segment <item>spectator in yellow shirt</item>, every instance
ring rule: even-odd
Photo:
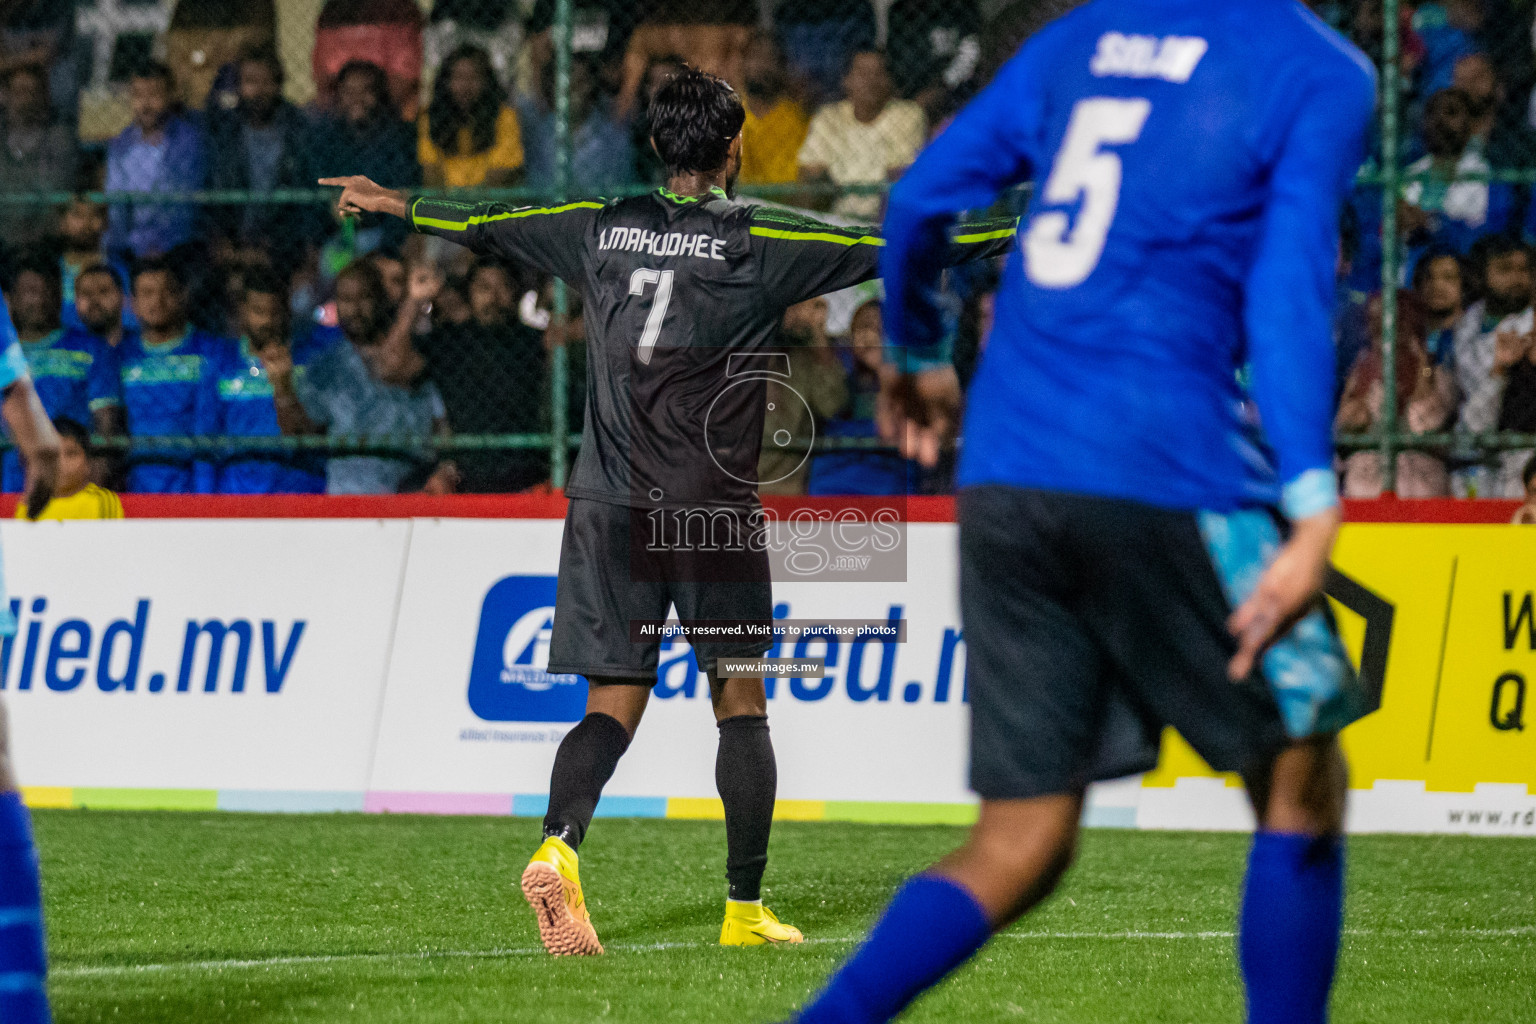
[[[804,107],[790,92],[790,84],[783,56],[770,33],[758,31],[748,45],[744,62],[744,74],[746,119],[739,182],[745,185],[769,185],[795,183],[798,176],[798,155],[807,135],[809,119]]]
[[[806,139],[798,155],[800,179],[807,182],[831,182],[839,186],[879,185],[895,181],[917,156],[927,139],[926,117],[916,102],[897,99],[883,51],[862,49],[852,55],[844,82],[847,99],[822,107],[813,118]],[[843,194],[832,206],[832,212],[862,223],[879,223],[885,206],[883,192],[867,192]]]
[[[432,100],[419,122],[419,157],[426,186],[457,188],[510,186],[518,182],[525,162],[517,114],[505,103],[488,54],[478,46],[464,45],[453,51],[444,62],[434,83]]]
[[[58,417],[53,422],[60,439],[60,455],[56,488],[53,497],[36,518],[42,520],[115,519],[125,518],[121,502],[116,494],[88,481],[90,463],[88,430],[72,418]],[[15,515],[19,519],[27,518],[27,504],[24,497],[18,504]]]

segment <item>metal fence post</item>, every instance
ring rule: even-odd
[[[569,197],[571,169],[570,90],[573,36],[572,32],[573,0],[556,0],[553,30],[555,82],[556,201],[561,203]],[[567,407],[569,360],[564,341],[564,333],[569,311],[569,300],[565,281],[557,278],[554,285],[554,322],[561,331],[562,343],[556,346],[551,355],[550,387],[551,429],[550,474],[553,487],[562,488],[566,485],[568,457],[568,411]]]
[[[1397,209],[1400,196],[1400,98],[1401,94],[1399,0],[1384,0],[1382,66],[1382,238],[1383,242],[1382,285],[1382,322],[1381,326],[1383,402],[1379,426],[1384,492],[1395,492],[1396,478],[1395,461],[1398,419],[1396,382],[1397,294],[1401,270]]]

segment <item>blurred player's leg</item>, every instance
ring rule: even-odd
[[[10,1024],[44,1024],[51,1020],[45,987],[46,965],[38,860],[33,840],[29,813],[23,803],[9,759],[8,730],[4,705],[0,703],[0,1020]]]
[[[1327,1019],[1328,1003],[1339,948],[1343,905],[1343,814],[1347,780],[1346,767],[1335,737],[1325,736],[1291,746],[1277,757],[1268,773],[1257,773],[1248,781],[1261,827],[1254,837],[1245,884],[1240,927],[1239,956],[1247,990],[1249,1024],[1320,1024]]]
[[[883,1022],[981,948],[995,927],[1009,923],[1048,894],[1072,860],[1084,787],[1093,777],[1093,755],[1112,708],[1111,669],[1073,607],[1084,573],[1059,538],[1081,516],[1046,496],[979,487],[960,496],[961,609],[967,635],[968,685],[971,708],[971,786],[982,798],[980,816],[967,844],[937,867],[903,885],[867,940],[800,1019],[808,1024]]]
[[[912,878],[899,890],[865,942],[798,1019],[801,1024],[874,1024],[892,1019],[921,992],[935,984],[979,950],[993,932],[1009,924],[1050,894],[1074,858],[1082,793],[1017,800],[984,801],[968,842],[930,871]]]
[[[1250,788],[1260,829],[1254,838],[1242,908],[1240,960],[1248,984],[1250,1024],[1323,1024],[1338,950],[1342,902],[1342,824],[1347,774],[1333,734],[1365,712],[1362,690],[1324,605],[1314,605],[1267,649],[1260,666],[1239,681],[1232,679],[1234,638],[1224,624],[1282,561],[1285,541],[1274,514],[1261,508],[1225,513],[1201,513],[1183,522],[1178,514],[1137,512],[1138,528],[1114,530],[1112,520],[1089,520],[1124,543],[1116,555],[1099,560],[1105,584],[1089,608],[1101,644],[1125,670],[1138,702],[1156,720],[1173,726],[1215,770],[1241,771]]]
[[[648,686],[593,680],[589,690],[586,716],[561,742],[552,772],[549,806],[543,828],[545,839],[523,873],[520,887],[537,916],[542,940],[547,950],[556,955],[596,954],[603,952],[586,908],[579,877],[577,850],[584,838],[603,789],[613,773],[643,715],[650,693]]]
[[[727,875],[729,887],[726,915],[720,938],[721,945],[753,945],[804,940],[800,930],[782,923],[761,903],[761,882],[765,870],[775,802],[777,778],[776,761],[768,725],[765,690],[762,680],[741,678],[719,681],[711,674],[711,694],[719,730],[716,782],[724,807],[727,836]]]

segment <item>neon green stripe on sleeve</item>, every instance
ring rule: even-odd
[[[1014,236],[1017,232],[1016,225],[1009,228],[987,232],[957,236],[953,239],[956,244],[974,244]]]
[[[794,241],[818,241],[850,246],[861,244],[877,246],[885,246],[885,240],[877,236],[850,237],[825,232],[795,231],[773,229],[754,226],[750,228],[750,233],[755,236]]]
[[[590,201],[579,201],[548,208],[528,208],[493,214],[472,215],[463,221],[450,221],[417,214],[416,208],[424,199],[419,198],[412,205],[411,215],[413,227],[427,227],[449,231],[465,231],[473,226],[533,216],[555,215],[578,209],[602,209],[604,204]]]

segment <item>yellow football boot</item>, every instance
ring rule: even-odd
[[[795,927],[781,923],[773,912],[758,902],[728,900],[720,940],[721,946],[743,946],[786,943],[799,943],[804,941],[803,934]]]
[[[532,857],[521,878],[521,891],[536,915],[543,945],[553,955],[595,955],[603,952],[586,908],[579,878],[577,853],[558,837],[547,837]]]

